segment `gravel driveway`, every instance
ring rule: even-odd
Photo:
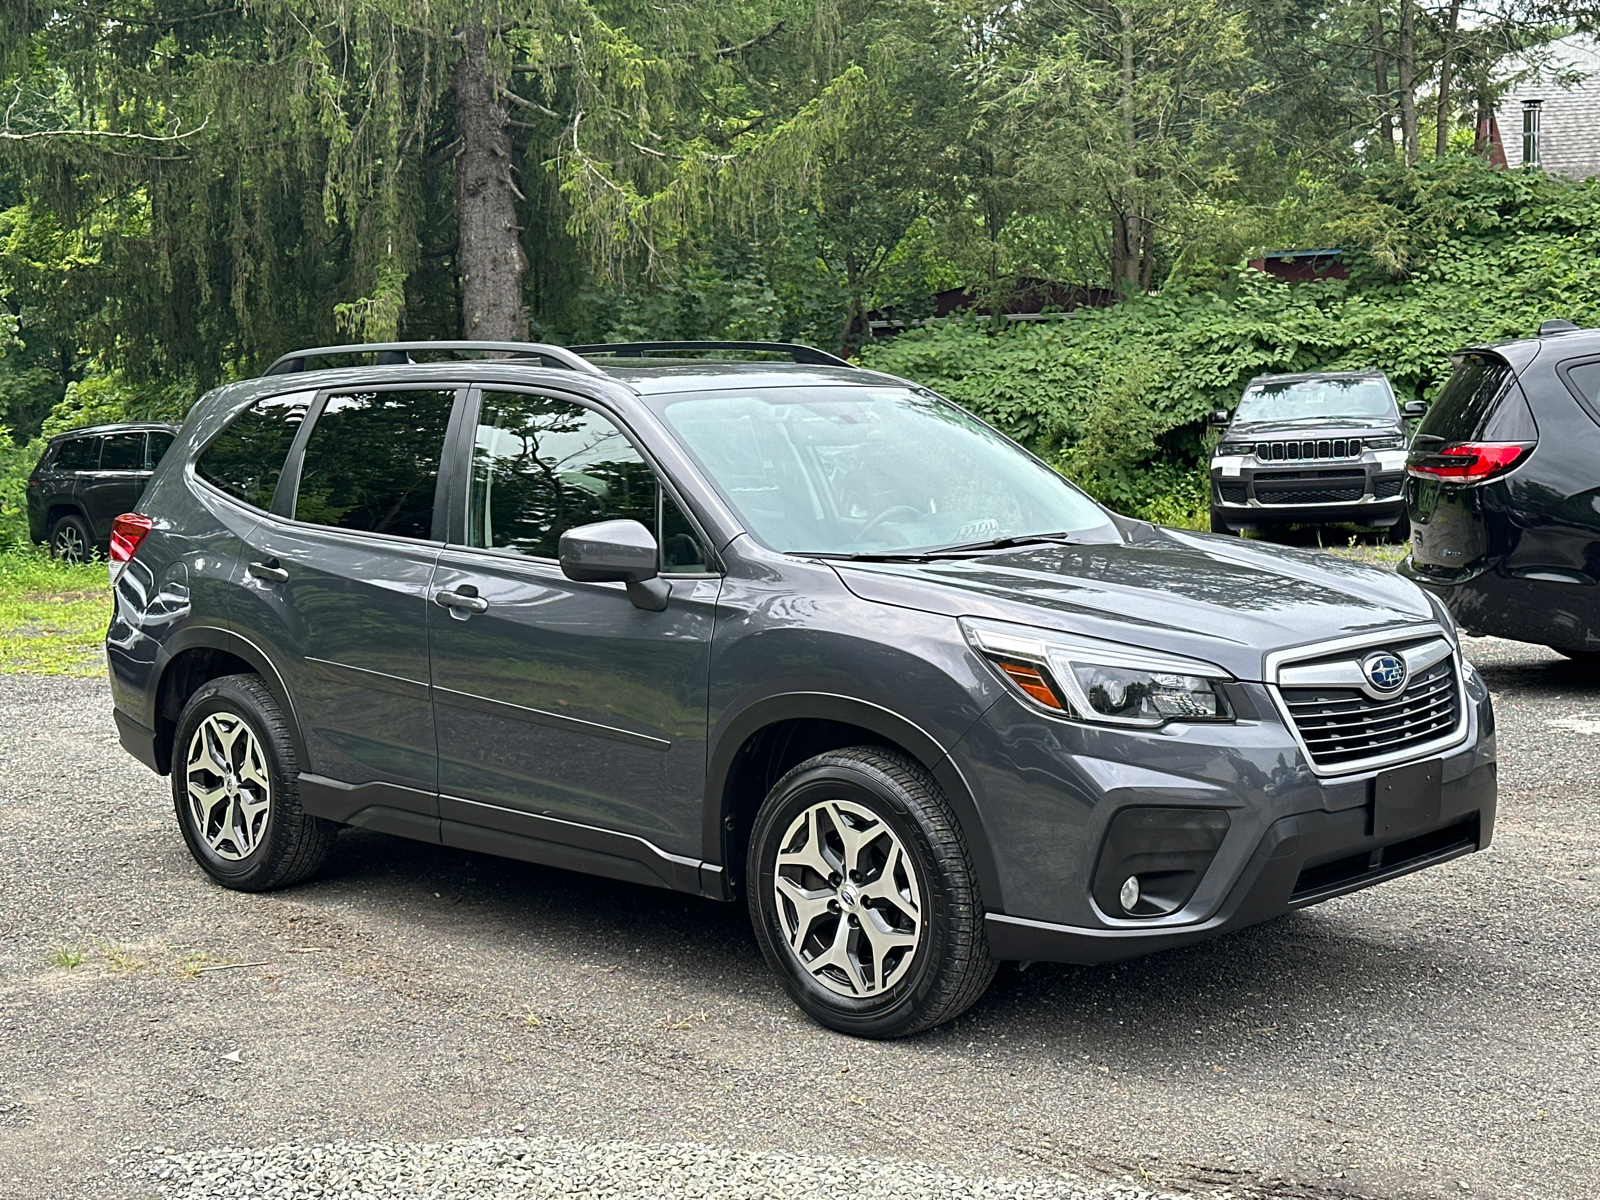
[[[1503,759],[1500,821],[1494,850],[1203,945],[1117,966],[1005,968],[985,1000],[952,1025],[908,1041],[875,1045],[832,1035],[803,1019],[767,974],[740,908],[350,830],[322,876],[288,893],[248,897],[211,886],[191,863],[175,830],[166,786],[117,748],[102,682],[0,676],[0,1197],[268,1195],[415,1196],[1139,1196],[1151,1191],[1282,1197],[1593,1197],[1600,1174],[1600,771],[1600,680],[1538,648],[1484,639],[1468,643],[1495,692]]]

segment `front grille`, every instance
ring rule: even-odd
[[[1343,502],[1360,500],[1364,494],[1364,488],[1361,484],[1336,488],[1281,490],[1266,491],[1258,488],[1257,499],[1263,504],[1309,504]]]
[[[1392,479],[1381,479],[1374,482],[1374,497],[1378,499],[1391,498],[1401,495],[1404,481],[1403,477],[1396,477]]]
[[[1246,487],[1242,484],[1222,484],[1220,488],[1221,499],[1225,503],[1241,505],[1247,503]]]
[[[1259,442],[1256,446],[1256,457],[1262,461],[1297,461],[1327,459],[1358,458],[1362,453],[1362,443],[1360,439],[1315,440]]]
[[[1396,698],[1374,701],[1358,689],[1319,687],[1283,688],[1280,693],[1315,766],[1330,767],[1402,751],[1432,742],[1456,729],[1460,720],[1459,692],[1453,655],[1416,675]]]

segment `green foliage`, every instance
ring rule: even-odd
[[[29,546],[0,549],[0,673],[18,672],[83,676],[102,673],[105,662],[100,647],[110,616],[110,597],[105,565],[94,563],[73,566],[53,560],[40,548]]]
[[[1291,285],[1250,269],[1232,269],[1218,286],[1180,285],[1109,308],[1083,309],[1061,319],[1000,329],[971,319],[939,321],[867,350],[867,364],[920,381],[970,407],[1048,456],[1112,506],[1136,513],[1194,494],[1193,473],[1206,444],[1203,420],[1215,408],[1232,408],[1249,378],[1262,373],[1378,367],[1388,373],[1402,399],[1429,397],[1449,375],[1451,354],[1465,345],[1529,335],[1547,318],[1600,325],[1600,179],[1577,185],[1525,171],[1494,171],[1471,158],[1432,163],[1420,169],[1385,168],[1359,178],[1330,224],[1370,240],[1352,251],[1358,278]]]

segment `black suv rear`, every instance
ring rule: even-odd
[[[1225,533],[1292,524],[1351,522],[1404,534],[1405,502],[1402,494],[1406,439],[1403,417],[1422,416],[1422,404],[1409,403],[1402,415],[1387,377],[1381,371],[1325,372],[1260,376],[1251,381],[1232,416],[1223,410],[1213,415],[1213,424],[1227,426],[1212,458],[1211,531]]]
[[[1462,624],[1476,632],[1547,645],[1567,655],[1600,655],[1600,458],[1600,330],[1581,330],[1565,322],[1546,322],[1537,338],[1465,349],[1455,356],[1455,370],[1417,432],[1408,464],[1407,496],[1412,524],[1411,553],[1400,572],[1440,596]]]
[[[135,507],[156,466],[176,436],[177,426],[158,423],[107,424],[70,431],[52,438],[29,479],[26,492],[31,541],[49,544],[53,555],[69,561],[84,561],[95,551],[106,553],[114,517]]]

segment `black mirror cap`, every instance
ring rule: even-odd
[[[1225,427],[1231,423],[1231,413],[1227,410],[1219,410],[1212,411],[1208,420],[1209,424],[1214,427]]]
[[[1405,403],[1402,409],[1402,416],[1407,419],[1419,419],[1425,416],[1427,411],[1427,403],[1419,400],[1413,400]]]

